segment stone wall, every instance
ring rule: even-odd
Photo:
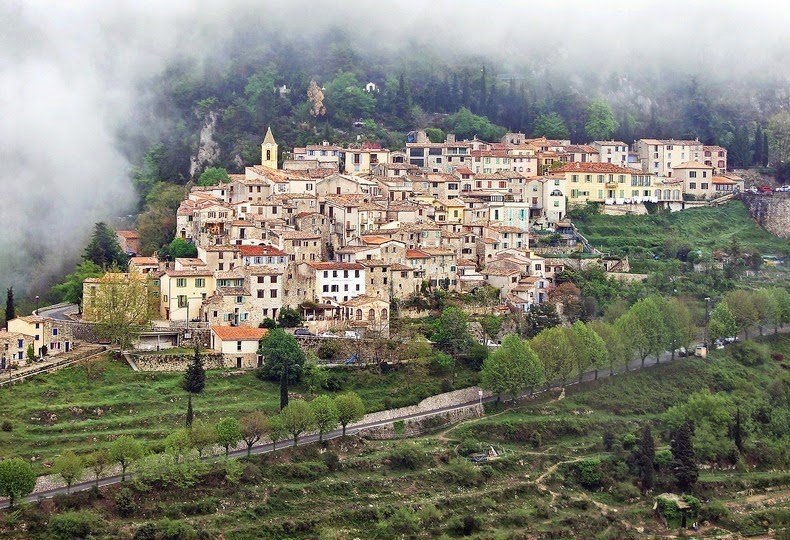
[[[465,419],[483,416],[484,412],[482,406],[477,404],[466,407],[422,416],[415,418],[366,429],[360,432],[361,436],[371,439],[388,439],[417,436],[429,431],[445,427]]]
[[[467,404],[472,405],[480,399],[479,392],[480,388],[476,386],[427,397],[417,405],[382,411],[368,414],[356,425],[391,420],[399,417],[422,414],[430,412],[435,409],[457,406]],[[483,397],[487,397],[491,395],[489,391],[484,391]]]
[[[774,193],[770,195],[749,194],[745,193],[740,195],[747,208],[751,217],[756,220],[758,224],[773,234],[782,238],[790,238],[790,193]]]
[[[194,356],[187,354],[137,354],[132,356],[134,362],[140,371],[166,371],[183,372],[192,361]],[[205,369],[220,369],[232,367],[235,368],[235,364],[226,366],[221,354],[216,354],[203,352],[202,356]]]

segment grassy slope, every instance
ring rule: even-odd
[[[444,432],[415,439],[413,443],[427,460],[412,468],[396,469],[389,458],[404,443],[396,441],[355,441],[331,447],[341,458],[339,471],[326,471],[316,446],[299,450],[298,456],[255,457],[241,485],[228,485],[216,475],[190,489],[188,502],[180,489],[139,493],[135,496],[141,508],[130,518],[117,518],[110,499],[86,500],[82,506],[92,506],[111,522],[106,529],[107,537],[130,537],[141,523],[169,518],[183,520],[189,527],[234,540],[258,538],[430,538],[446,532],[452,537],[461,536],[457,528],[465,516],[478,516],[480,528],[472,538],[500,539],[528,537],[577,538],[638,538],[669,533],[652,515],[652,496],[625,500],[607,492],[587,492],[580,487],[560,462],[605,454],[600,445],[602,428],[612,429],[619,435],[635,431],[642,421],[653,418],[700,388],[719,389],[723,373],[734,376],[736,391],[752,392],[779,376],[783,368],[776,362],[746,369],[725,356],[727,351],[716,351],[709,360],[691,359],[571,390],[563,401],[550,398],[459,425]],[[716,525],[731,530],[758,532],[783,521],[788,502],[779,500],[787,490],[788,473],[780,471],[704,471],[699,482],[704,495],[726,504],[734,514]],[[481,476],[479,483],[468,483],[448,461],[454,455],[465,455],[471,448],[493,445],[505,451],[502,458],[476,468]],[[790,354],[790,336],[769,339],[773,351]],[[537,449],[525,441],[536,428],[543,434]],[[395,513],[405,509],[410,516],[424,516],[411,524]],[[8,527],[2,534],[21,538],[16,531]],[[741,491],[752,488],[747,502]],[[63,499],[55,504],[62,509],[67,502]]]
[[[67,449],[88,452],[122,434],[132,435],[150,443],[159,441],[174,429],[182,426],[188,396],[180,387],[183,375],[175,373],[135,373],[124,363],[106,360],[100,363],[101,373],[89,381],[82,367],[67,368],[50,375],[40,376],[18,385],[1,388],[0,418],[10,421],[13,427],[11,432],[0,431],[0,456],[36,457],[36,464],[51,459]],[[251,372],[237,373],[209,371],[204,393],[194,399],[196,417],[213,421],[228,416],[240,416],[252,410],[276,411],[279,403],[279,386],[273,383],[259,380]],[[401,370],[381,375],[365,370],[347,372],[343,388],[357,391],[364,400],[368,411],[383,410],[387,398],[396,406],[415,404],[424,398],[441,392],[439,378],[429,376],[424,365],[412,364]],[[473,373],[459,368],[456,389],[473,383]],[[293,391],[303,392],[298,385]],[[48,420],[54,412],[56,419]]]
[[[670,239],[691,244],[696,249],[703,248],[709,250],[728,247],[731,236],[736,235],[742,248],[754,248],[765,254],[787,252],[790,248],[790,242],[774,236],[760,227],[749,217],[745,207],[739,200],[720,207],[701,208],[666,214],[638,216],[619,216],[597,215],[576,222],[579,229],[593,245],[605,251],[620,252],[637,256],[660,252],[665,241]]]

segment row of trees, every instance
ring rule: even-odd
[[[773,327],[776,332],[780,326],[790,323],[790,292],[781,287],[752,290],[737,290],[727,293],[711,312],[708,333],[711,340],[715,340],[727,338],[743,333],[748,340],[749,334],[756,328],[762,336],[765,329]]]
[[[249,456],[254,445],[262,440],[271,439],[275,451],[277,441],[282,440],[289,435],[293,438],[293,445],[297,446],[299,438],[304,433],[317,430],[321,442],[325,434],[341,426],[344,438],[348,424],[361,420],[365,413],[364,403],[356,393],[350,392],[333,397],[322,395],[309,402],[298,400],[293,401],[276,415],[268,417],[260,411],[251,412],[239,419],[230,417],[222,419],[214,425],[199,420],[190,423],[189,427],[175,430],[164,439],[164,451],[173,457],[173,461],[176,465],[194,451],[200,459],[207,450],[218,445],[224,449],[227,459],[231,449],[244,442]],[[69,451],[56,458],[53,463],[53,473],[61,477],[66,484],[68,494],[74,482],[82,477],[87,469],[92,472],[97,486],[102,475],[115,465],[121,467],[121,481],[126,481],[127,469],[147,455],[141,442],[129,436],[120,436],[107,448],[101,448],[84,457]],[[31,493],[35,486],[36,476],[30,463],[19,458],[13,458],[0,461],[0,494],[9,498],[12,507],[18,499]]]
[[[578,321],[571,326],[554,326],[543,330],[529,341],[514,335],[507,336],[500,347],[484,361],[481,376],[481,385],[499,395],[509,395],[515,398],[526,392],[531,393],[544,382],[557,383],[565,386],[574,374],[581,380],[585,373],[592,372],[597,380],[600,369],[608,369],[611,374],[621,367],[627,368],[634,356],[640,359],[643,368],[648,356],[654,355],[658,362],[665,351],[672,351],[673,358],[676,350],[690,347],[697,330],[688,307],[680,300],[652,296],[638,301],[612,324],[599,320],[586,323]]]

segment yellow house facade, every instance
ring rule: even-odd
[[[214,273],[206,267],[180,270],[169,270],[161,277],[160,296],[160,315],[164,320],[181,321],[191,321],[199,318],[201,307],[206,298],[212,294],[216,288]]]
[[[573,162],[558,168],[553,173],[564,175],[569,205],[579,205],[588,202],[598,202],[605,203],[607,199],[614,200],[631,198],[635,189],[640,192],[649,188],[652,176],[646,173],[638,173],[633,170],[607,163],[589,163]],[[647,185],[633,185],[636,176],[636,184],[642,183]]]

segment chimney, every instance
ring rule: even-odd
[[[456,141],[456,137],[454,133],[448,133],[446,137],[446,142],[449,143],[455,143]]]

